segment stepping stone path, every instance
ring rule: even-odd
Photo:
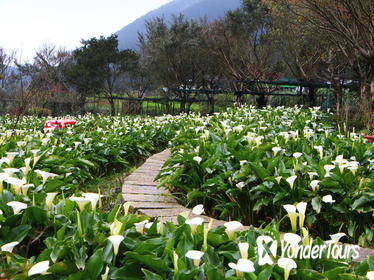
[[[137,169],[132,174],[125,178],[122,188],[122,197],[125,202],[129,201],[133,210],[139,213],[154,218],[158,217],[164,221],[176,222],[178,214],[191,211],[191,210],[182,206],[173,198],[168,190],[164,188],[157,188],[158,182],[153,180],[161,170],[164,163],[170,156],[170,149],[165,150],[152,156],[146,160],[146,162]],[[374,255],[374,250],[370,248],[359,248],[359,258],[355,261],[363,261],[366,257]],[[216,227],[224,224],[227,221],[213,219],[213,226]],[[205,222],[209,222],[211,218],[201,215],[197,216],[190,213],[189,218],[198,217],[203,218]],[[249,229],[248,227],[244,227],[243,230]]]
[[[133,209],[139,213],[150,217],[151,218],[158,218],[166,221],[177,222],[177,217],[180,213],[189,212],[192,210],[186,208],[181,205],[173,198],[168,190],[164,188],[157,188],[158,182],[155,182],[154,179],[160,171],[164,163],[170,156],[170,150],[168,148],[162,152],[154,155],[147,159],[145,163],[137,169],[132,174],[125,178],[122,189],[122,196],[124,201],[130,201]],[[210,218],[202,215],[196,216],[191,213],[188,218],[199,217],[203,218],[205,222],[209,222]],[[226,221],[217,220],[213,220],[213,226],[223,225]]]

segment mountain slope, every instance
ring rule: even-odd
[[[137,49],[138,32],[143,33],[145,32],[145,22],[151,20],[156,17],[164,17],[167,22],[171,19],[172,15],[184,14],[188,18],[193,19],[197,19],[205,17],[210,21],[223,17],[226,11],[235,9],[240,7],[241,3],[241,0],[175,0],[155,10],[150,12],[144,16],[139,18],[116,33],[118,35],[119,47],[122,49],[128,48]]]

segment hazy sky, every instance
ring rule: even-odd
[[[156,8],[172,0],[0,0],[0,46],[8,50],[18,50],[18,54],[22,53],[22,59],[32,59],[34,51],[46,43],[65,47],[72,49],[78,46],[81,39],[88,39],[95,36],[107,36],[117,31],[137,18]]]

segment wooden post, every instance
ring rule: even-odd
[[[316,106],[316,88],[312,86],[309,87],[308,98],[308,102],[310,107],[312,107]]]
[[[259,109],[261,109],[265,107],[266,107],[267,103],[266,96],[264,95],[260,95],[256,98],[257,104]]]

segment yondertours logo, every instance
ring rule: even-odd
[[[327,241],[323,244],[313,244],[313,239],[309,240],[306,245],[302,243],[300,236],[292,233],[285,233],[280,243],[280,253],[279,257],[293,259],[320,259],[323,257],[329,258],[337,260],[350,258],[357,259],[359,256],[359,245],[351,245],[338,243],[337,239]],[[257,245],[258,261],[260,266],[267,264],[271,265],[275,263],[278,255],[278,242],[269,236],[259,236],[256,241]]]
[[[271,265],[272,264],[273,264],[275,259],[276,259],[277,254],[278,242],[274,240],[269,236],[259,236],[256,241],[257,245],[258,255],[258,262],[260,266],[267,264]]]

